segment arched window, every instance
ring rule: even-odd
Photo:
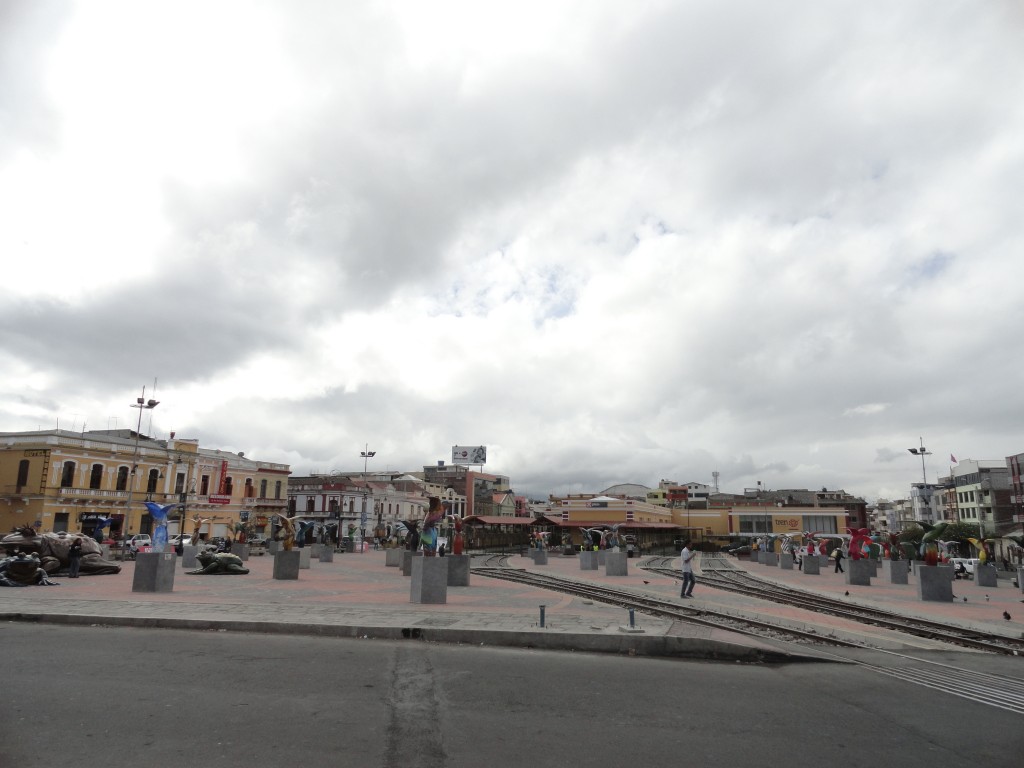
[[[254,487],[252,478],[245,478],[244,494],[244,498],[254,498]]]
[[[147,493],[152,493],[156,491],[160,473],[156,468],[149,470],[147,486]]]
[[[102,484],[103,471],[104,469],[103,465],[98,463],[92,465],[90,476],[89,489],[100,489]]]
[[[63,464],[60,488],[72,488],[74,483],[74,478],[76,467],[75,461],[68,461]]]
[[[224,479],[225,495],[231,496],[233,493],[233,478],[230,476],[226,476]]]
[[[122,466],[118,468],[116,484],[116,490],[121,491],[125,491],[127,488],[129,468],[126,466]]]

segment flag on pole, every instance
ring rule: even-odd
[[[950,459],[951,463],[956,464],[958,464],[958,462],[956,458],[952,453],[950,456]]]

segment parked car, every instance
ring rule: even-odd
[[[125,542],[125,548],[133,552],[146,551],[141,548],[152,546],[152,540],[149,534],[136,534],[129,537]]]
[[[169,543],[172,547],[176,547],[180,544],[186,546],[191,545],[192,540],[191,536],[186,534],[182,537],[181,535],[176,535],[170,539]]]
[[[750,545],[740,545],[733,547],[731,547],[725,551],[738,558],[742,555],[750,555],[752,549]]]
[[[974,576],[976,567],[981,561],[977,558],[952,558],[947,562],[954,566],[955,573],[961,576],[971,578]]]

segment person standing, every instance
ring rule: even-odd
[[[73,541],[70,546],[68,555],[69,559],[69,578],[78,578],[82,553],[82,541],[80,537],[76,537]]]
[[[681,562],[682,580],[681,598],[691,598],[693,589],[695,584],[695,579],[692,568],[692,560],[695,554],[691,549],[691,540],[687,539],[684,543],[680,558]]]
[[[844,570],[842,566],[842,561],[844,557],[841,547],[837,547],[834,552],[835,566],[835,573],[844,573]]]

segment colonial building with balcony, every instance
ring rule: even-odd
[[[50,430],[46,431],[0,433],[0,531],[31,525],[41,531],[64,531],[92,533],[102,522],[113,539],[136,533],[152,533],[154,522],[143,502],[181,505],[168,516],[169,535],[176,534],[184,521],[185,532],[191,533],[193,515],[209,521],[201,532],[204,537],[231,535],[239,522],[250,522],[260,531],[270,516],[286,511],[289,466],[247,459],[241,454],[199,447],[197,441],[176,439],[159,440],[128,430],[85,431]]]

